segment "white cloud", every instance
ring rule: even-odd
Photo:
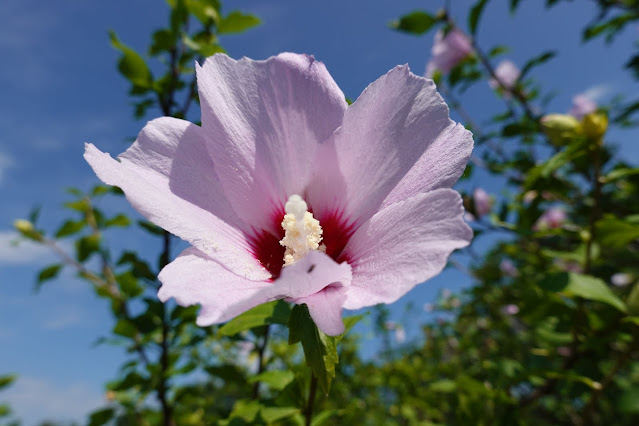
[[[73,420],[84,424],[88,413],[104,404],[105,400],[100,390],[83,383],[73,383],[63,386],[46,379],[24,376],[19,376],[16,382],[3,392],[3,399],[9,403],[15,416],[19,418],[26,424],[38,424],[45,420],[68,421]]]
[[[31,241],[20,240],[19,235],[16,231],[8,230],[0,230],[0,264],[42,264],[53,259],[54,255],[49,248]]]
[[[601,103],[603,99],[609,96],[613,91],[613,85],[606,83],[602,83],[590,87],[583,92],[583,95],[597,103]]]

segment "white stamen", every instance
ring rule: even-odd
[[[285,206],[285,215],[281,225],[285,231],[285,236],[279,243],[286,248],[284,259],[284,266],[290,265],[303,258],[306,254],[312,250],[316,250],[325,251],[325,245],[320,245],[323,231],[318,220],[314,218],[312,213],[308,212],[308,207],[305,201],[299,195],[295,194],[290,196]]]

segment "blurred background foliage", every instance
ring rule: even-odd
[[[278,301],[256,308],[221,327],[196,327],[197,307],[184,308],[157,300],[158,271],[175,256],[173,237],[151,223],[122,214],[107,217],[94,203],[98,199],[123,196],[119,189],[97,185],[88,193],[70,188],[66,205],[70,216],[56,230],[40,229],[37,210],[14,224],[23,237],[49,247],[59,255],[59,262],[44,268],[36,278],[41,286],[56,278],[63,268],[73,269],[104,299],[113,316],[113,333],[98,342],[126,347],[129,359],[106,385],[108,404],[89,415],[87,425],[161,425],[324,424],[399,425],[474,424],[542,425],[637,424],[639,417],[639,169],[620,158],[606,136],[609,126],[638,126],[639,98],[620,97],[579,116],[558,115],[544,109],[551,96],[535,78],[535,69],[554,59],[555,51],[531,52],[531,59],[509,80],[496,64],[508,55],[508,45],[484,46],[477,41],[487,0],[476,1],[467,9],[467,22],[455,22],[446,9],[409,11],[388,26],[409,36],[422,36],[431,31],[463,31],[471,48],[451,69],[432,74],[447,102],[475,135],[476,150],[463,178],[471,182],[478,168],[501,178],[505,189],[499,197],[479,189],[463,194],[475,239],[460,261],[456,257],[449,266],[465,271],[474,285],[461,294],[445,293],[429,307],[438,319],[421,325],[421,336],[406,343],[403,325],[389,320],[386,306],[369,311],[382,344],[374,357],[362,356],[362,338],[351,332],[334,339],[318,334],[304,309]],[[218,0],[168,0],[171,10],[166,26],[151,35],[147,52],[136,52],[112,31],[109,41],[121,54],[116,68],[129,82],[134,115],[142,120],[164,115],[198,121],[198,101],[193,62],[223,51],[217,35],[244,32],[261,23],[258,17],[238,11],[224,12]],[[638,25],[639,0],[598,0],[599,13],[583,26],[583,43],[602,36],[610,44],[624,27]],[[463,107],[466,89],[488,81],[504,102],[491,121],[477,125]],[[157,238],[157,259],[148,259],[133,251],[113,252],[105,237],[115,227],[141,230]],[[639,79],[639,53],[634,52],[622,66]],[[9,424],[20,424],[7,405],[0,405],[0,419]],[[0,389],[12,385],[13,375],[0,376]],[[75,252],[64,252],[60,240],[73,241]],[[346,318],[347,331],[362,317]],[[510,0],[511,12],[516,15],[520,1]],[[548,9],[561,0],[546,0]],[[488,240],[490,249],[475,247]],[[308,343],[310,334],[320,343]]]

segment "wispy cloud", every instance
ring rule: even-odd
[[[18,418],[26,424],[40,424],[43,420],[66,421],[77,421],[84,423],[88,413],[104,404],[104,398],[100,390],[83,383],[73,383],[62,386],[46,379],[24,376],[20,376],[16,382],[3,393],[3,397],[10,405]]]
[[[605,98],[612,94],[614,88],[613,84],[606,83],[602,83],[590,87],[583,92],[583,95],[597,103],[601,103]]]
[[[47,330],[59,330],[66,329],[86,324],[86,317],[80,310],[73,308],[68,308],[68,307],[63,310],[59,310],[52,313],[50,317],[44,321],[43,328]]]
[[[47,247],[37,244],[31,241],[20,240],[18,233],[12,230],[0,230],[0,264],[11,264],[15,265],[22,264],[42,264],[53,259],[54,255]]]

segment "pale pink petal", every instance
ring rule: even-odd
[[[426,73],[426,77],[432,77],[435,71],[438,70],[445,74],[449,72],[464,59],[473,52],[471,41],[461,30],[453,27],[444,37],[444,32],[440,30],[435,35],[433,46],[431,50],[431,58],[427,66]]]
[[[596,103],[585,95],[580,94],[573,97],[571,111],[570,109],[569,114],[580,120],[586,115],[596,111],[597,107]]]
[[[343,333],[345,329],[342,317],[342,312],[343,306],[346,300],[347,287],[338,285],[331,285],[316,293],[310,296],[298,298],[291,301],[297,304],[306,304],[310,314],[318,328],[326,334],[330,336],[335,336]]]
[[[480,217],[490,213],[492,209],[492,204],[493,202],[490,196],[486,191],[481,188],[476,188],[473,192],[473,198],[475,210],[476,214]]]
[[[279,212],[290,194],[302,194],[311,173],[317,147],[340,126],[347,105],[344,96],[321,62],[316,61],[312,56],[284,53],[264,61],[255,61],[245,58],[238,61],[221,54],[208,58],[202,66],[197,66],[198,84],[202,108],[202,121],[212,155],[216,162],[216,171],[223,185],[228,198],[240,217],[259,228],[269,229],[275,221],[264,212]]]
[[[260,297],[264,289],[269,288],[273,284],[265,281],[251,281],[229,271],[197,249],[192,247],[182,252],[175,260],[162,269],[159,275],[162,285],[157,296],[164,302],[173,297],[179,305],[186,306],[198,304],[202,306],[197,319],[197,325],[204,326],[227,321],[251,308],[274,299],[267,296]]]
[[[513,89],[520,76],[521,73],[519,69],[512,61],[508,60],[502,60],[495,69],[495,73],[496,79],[490,79],[489,84],[493,89],[502,88],[508,90]]]
[[[472,138],[470,133],[450,120],[448,108],[438,93],[432,81],[412,74],[407,66],[399,66],[371,84],[347,110],[341,128],[322,146],[318,156],[314,178],[308,188],[308,201],[321,221],[326,214],[325,210],[339,206],[346,217],[357,219],[360,223],[373,215],[381,207],[435,188],[452,186],[462,173],[472,149]]]
[[[162,283],[158,296],[164,302],[173,296],[178,304],[185,306],[200,304],[202,307],[197,320],[198,325],[207,325],[224,322],[256,306],[270,301],[282,299],[296,303],[307,303],[312,316],[320,327],[328,334],[336,330],[335,314],[341,312],[345,298],[343,294],[352,281],[351,267],[346,263],[339,264],[323,253],[315,251],[310,253],[298,262],[283,269],[279,278],[272,282],[262,281],[250,281],[230,272],[196,248],[189,248],[161,271],[159,278]]]
[[[380,303],[392,303],[418,284],[425,281],[441,272],[453,250],[467,246],[472,238],[472,230],[463,222],[463,208],[460,194],[450,189],[440,189],[426,193],[418,194],[407,200],[395,203],[380,211],[354,233],[345,249],[345,255],[353,269],[353,280],[347,294],[346,309],[355,309]]]
[[[120,187],[125,193],[132,206],[151,221],[202,250],[234,272],[246,278],[257,280],[267,279],[270,275],[251,254],[244,232],[250,229],[234,213],[224,195],[214,171],[214,164],[207,151],[201,128],[186,121],[165,117],[149,122],[141,132],[136,142],[117,161],[90,144],[86,145],[85,157],[99,178],[107,184]]]

